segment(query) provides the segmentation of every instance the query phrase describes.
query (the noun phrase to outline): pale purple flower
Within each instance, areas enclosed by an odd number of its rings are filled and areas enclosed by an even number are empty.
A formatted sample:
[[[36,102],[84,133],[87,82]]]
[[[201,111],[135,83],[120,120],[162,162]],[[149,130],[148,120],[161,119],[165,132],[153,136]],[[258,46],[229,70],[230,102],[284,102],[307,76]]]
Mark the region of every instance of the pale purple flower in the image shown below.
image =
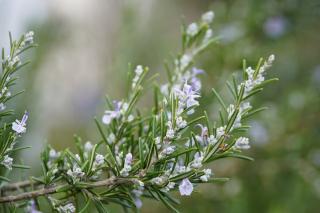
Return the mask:
[[[25,210],[26,210],[27,213],[43,213],[40,211],[38,211],[36,206],[34,200],[30,200],[32,201],[29,201],[27,206]]]
[[[204,71],[195,67],[193,67],[192,70],[191,77],[189,81],[190,81],[190,84],[193,90],[198,92],[198,90],[199,92],[202,86],[201,81],[197,76],[197,75],[205,73],[204,72]]]
[[[199,126],[201,129],[201,133],[200,137],[199,135],[196,135],[196,138],[199,143],[203,146],[207,146],[208,144],[208,129],[207,127],[202,125],[203,124],[198,124],[195,126]]]
[[[133,157],[131,153],[127,153],[129,154],[126,154],[125,160],[125,164],[130,165],[132,164],[132,161]]]
[[[121,112],[122,102],[120,101],[114,101],[114,108],[113,112],[112,110],[107,110],[105,111],[105,115],[103,116],[102,121],[103,123],[108,125],[109,124],[110,124],[113,119],[116,119],[120,117],[121,116]]]
[[[95,158],[95,164],[98,166],[102,165],[104,162],[104,156],[100,154],[97,154]]]
[[[181,196],[190,196],[193,190],[193,186],[191,182],[190,182],[188,178],[184,178],[186,179],[183,179],[179,186],[179,189]]]
[[[129,172],[130,172],[132,168],[131,166],[133,157],[131,153],[127,153],[129,154],[126,154],[124,162],[124,166],[122,170],[120,171],[120,175],[124,177],[125,177],[129,176]]]
[[[187,84],[187,81],[184,85],[182,91],[181,89],[177,89],[176,92],[177,95],[181,104],[182,104],[188,108],[199,105],[199,103],[196,99],[200,97],[200,96],[197,92],[193,90],[192,86]]]
[[[17,120],[16,121],[12,123],[12,130],[13,130],[18,134],[25,133],[26,131],[26,122],[28,118],[28,112],[24,112],[26,113],[24,114],[21,121]]]
[[[135,197],[134,200],[135,205],[139,210],[141,208],[143,204],[141,199],[139,197]]]

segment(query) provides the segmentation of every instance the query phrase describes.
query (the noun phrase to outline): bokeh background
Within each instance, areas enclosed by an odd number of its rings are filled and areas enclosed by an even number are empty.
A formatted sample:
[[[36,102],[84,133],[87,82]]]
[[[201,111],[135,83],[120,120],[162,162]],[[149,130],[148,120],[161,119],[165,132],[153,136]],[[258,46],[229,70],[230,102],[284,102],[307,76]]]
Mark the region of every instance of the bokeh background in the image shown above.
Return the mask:
[[[254,63],[262,56],[267,56],[272,53],[276,55],[276,63],[268,75],[280,77],[280,81],[267,87],[262,95],[254,100],[253,106],[266,106],[270,108],[250,121],[252,128],[250,132],[252,147],[248,154],[256,159],[251,163],[230,159],[215,163],[212,167],[216,177],[232,177],[230,181],[224,184],[201,186],[194,196],[182,199],[182,204],[179,208],[184,212],[319,212],[320,192],[320,2],[316,0],[229,0],[221,1],[197,0],[102,0],[0,0],[0,45],[8,48],[8,33],[9,29],[16,37],[29,29],[36,32],[35,40],[40,46],[29,54],[33,62],[20,75],[21,88],[27,89],[12,105],[18,109],[20,116],[26,108],[31,114],[27,135],[20,142],[33,147],[16,157],[33,166],[31,171],[12,175],[17,179],[30,175],[39,175],[39,157],[41,149],[49,142],[57,149],[73,147],[73,134],[77,133],[85,140],[96,141],[98,137],[93,120],[94,116],[101,116],[104,108],[104,95],[109,94],[111,98],[120,99],[125,93],[128,62],[134,65],[141,64],[149,66],[152,72],[160,72],[160,80],[165,76],[163,60],[180,49],[180,24],[183,20],[187,23],[200,17],[204,11],[213,10],[216,16],[213,24],[214,34],[223,36],[221,42],[201,56],[196,65],[207,72],[203,77],[204,87],[208,92],[211,87],[223,90],[225,81],[234,72],[240,69],[242,59],[246,58],[250,63]],[[145,202],[141,212],[169,212],[163,206],[155,202]],[[202,99],[213,118],[217,108],[214,98],[207,92]]]

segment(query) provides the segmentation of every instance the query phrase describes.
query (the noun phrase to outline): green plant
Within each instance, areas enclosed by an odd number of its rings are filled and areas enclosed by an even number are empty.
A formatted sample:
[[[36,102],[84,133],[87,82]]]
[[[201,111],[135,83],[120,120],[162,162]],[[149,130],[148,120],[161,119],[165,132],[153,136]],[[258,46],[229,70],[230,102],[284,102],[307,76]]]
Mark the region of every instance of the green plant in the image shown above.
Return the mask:
[[[233,98],[232,104],[227,105],[215,89],[211,90],[221,105],[219,122],[212,122],[205,111],[201,113],[198,109],[201,93],[201,82],[199,76],[204,72],[194,66],[194,59],[212,44],[218,41],[218,37],[212,37],[211,23],[214,17],[214,12],[206,12],[199,21],[182,27],[182,50],[174,59],[172,63],[166,63],[165,67],[168,75],[168,82],[159,86],[154,80],[156,76],[147,77],[148,68],[138,65],[134,71],[130,70],[130,92],[122,101],[112,101],[106,98],[108,108],[102,117],[102,124],[98,119],[94,119],[102,139],[94,144],[87,142],[83,144],[81,137],[75,136],[78,153],[73,153],[68,149],[58,152],[48,145],[41,155],[41,160],[43,173],[41,177],[34,177],[22,182],[2,184],[0,202],[4,211],[13,211],[20,208],[25,208],[30,212],[37,212],[41,210],[40,198],[45,198],[52,209],[59,212],[86,212],[91,204],[100,212],[107,212],[107,204],[114,203],[121,205],[125,210],[142,208],[141,197],[160,201],[171,210],[178,212],[175,206],[179,202],[170,195],[171,191],[178,190],[182,196],[190,196],[196,184],[222,182],[229,178],[214,177],[207,164],[222,158],[238,158],[252,161],[251,158],[241,154],[242,150],[250,148],[249,140],[242,135],[250,128],[244,124],[245,120],[266,108],[254,109],[247,100],[262,91],[265,85],[277,79],[264,80],[265,71],[271,66],[274,59],[273,54],[266,60],[260,59],[255,68],[247,67],[244,60],[242,76],[233,76],[231,83],[227,81],[227,86]],[[21,121],[16,121],[11,124],[3,124],[1,134],[1,161],[6,173],[13,167],[26,167],[12,164],[13,159],[8,154],[24,148],[14,148],[16,139],[26,131],[27,112]],[[13,84],[13,80],[6,80],[20,67],[17,55],[32,46],[32,33],[27,33],[18,42],[10,40],[11,48],[9,57],[3,57],[1,88],[7,88]],[[144,85],[153,85],[154,103],[152,109],[146,112],[140,110],[136,105],[143,93]],[[1,178],[2,182],[10,182],[4,174]],[[12,97],[6,96],[2,104]],[[10,115],[7,111],[4,115]]]

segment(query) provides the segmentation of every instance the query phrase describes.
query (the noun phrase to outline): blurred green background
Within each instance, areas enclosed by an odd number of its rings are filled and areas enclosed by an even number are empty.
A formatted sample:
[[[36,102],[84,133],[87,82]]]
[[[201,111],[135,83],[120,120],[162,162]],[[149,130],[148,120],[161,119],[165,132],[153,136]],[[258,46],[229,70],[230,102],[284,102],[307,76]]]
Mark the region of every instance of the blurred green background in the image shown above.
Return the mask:
[[[17,37],[20,33],[34,29],[39,47],[31,52],[32,63],[21,75],[22,88],[26,88],[27,92],[20,96],[13,105],[22,113],[26,108],[30,113],[29,131],[21,142],[34,147],[19,156],[25,163],[33,165],[33,169],[26,173],[13,174],[18,179],[30,174],[34,175],[39,174],[39,153],[46,143],[50,143],[57,149],[73,146],[72,137],[75,132],[86,140],[96,141],[98,136],[92,118],[96,115],[101,117],[104,107],[104,94],[109,94],[112,98],[121,99],[125,93],[128,62],[149,66],[152,72],[160,72],[160,79],[164,80],[163,60],[178,51],[180,46],[180,25],[182,21],[188,23],[199,18],[204,11],[213,10],[215,14],[213,29],[215,35],[222,35],[221,42],[202,55],[196,65],[207,72],[203,77],[205,92],[202,100],[213,118],[218,108],[210,92],[210,88],[225,89],[224,82],[235,72],[241,68],[241,62],[244,57],[253,65],[261,55],[265,57],[272,53],[276,55],[276,61],[268,76],[279,76],[280,81],[267,87],[262,95],[253,101],[253,106],[266,106],[270,108],[249,122],[253,129],[249,132],[253,148],[247,153],[256,159],[251,163],[235,160],[223,160],[211,166],[217,177],[232,177],[228,183],[217,185],[204,185],[191,197],[183,198],[180,209],[184,212],[319,212],[320,194],[320,21],[320,2],[315,0],[244,0],[240,1],[178,0],[128,0],[124,1],[110,0],[105,1],[97,0],[46,0],[0,0],[0,46],[8,46],[7,33],[9,29]],[[155,202],[145,202],[141,212],[169,212],[163,206]]]

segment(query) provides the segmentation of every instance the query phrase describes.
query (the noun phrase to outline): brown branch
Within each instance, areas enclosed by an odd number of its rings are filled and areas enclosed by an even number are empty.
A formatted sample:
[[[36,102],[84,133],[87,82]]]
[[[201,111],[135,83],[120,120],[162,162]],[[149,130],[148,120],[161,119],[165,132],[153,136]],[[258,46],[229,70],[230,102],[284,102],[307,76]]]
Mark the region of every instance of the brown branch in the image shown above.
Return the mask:
[[[2,192],[14,191],[27,188],[28,187],[41,185],[42,183],[30,180],[26,180],[24,181],[19,182],[8,184],[7,184],[1,187],[0,190]]]
[[[40,196],[58,193],[60,188],[61,189],[69,186],[71,185],[66,184],[60,185],[59,185],[40,189],[15,195],[11,195],[2,197],[0,197],[0,203],[3,203],[14,202],[29,199],[35,198]],[[135,181],[132,179],[127,179],[111,177],[111,178],[95,182],[90,183],[89,184],[80,188],[85,189],[100,187],[103,186],[110,186],[114,185],[121,184],[133,183]],[[20,185],[25,186],[23,182],[23,184],[18,183],[15,185]],[[9,187],[9,189],[13,189],[11,188]]]

